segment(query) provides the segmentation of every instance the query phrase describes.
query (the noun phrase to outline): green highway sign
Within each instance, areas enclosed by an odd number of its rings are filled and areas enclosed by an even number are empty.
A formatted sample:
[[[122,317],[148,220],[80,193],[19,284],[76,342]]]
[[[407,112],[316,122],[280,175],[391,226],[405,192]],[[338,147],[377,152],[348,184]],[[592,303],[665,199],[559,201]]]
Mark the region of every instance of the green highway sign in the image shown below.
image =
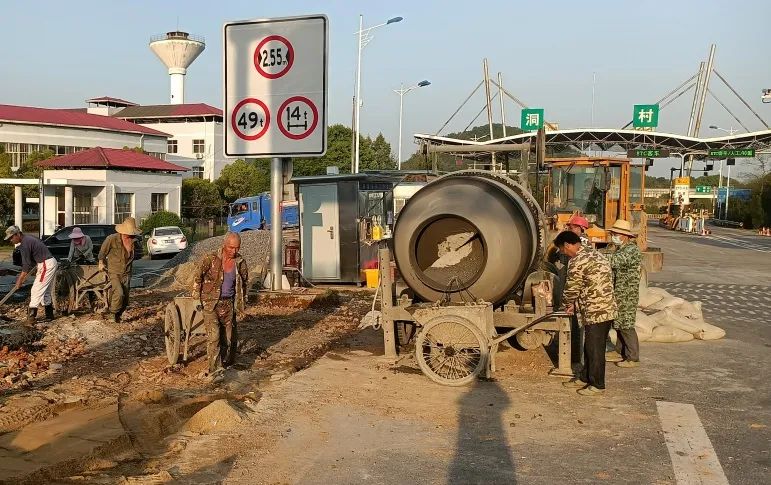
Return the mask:
[[[712,186],[696,186],[696,193],[707,194],[713,193],[712,192]]]
[[[654,128],[658,126],[659,104],[646,104],[644,105],[634,105],[633,118],[633,128]]]
[[[521,110],[521,129],[525,131],[536,131],[543,127],[544,121],[544,109],[540,108],[527,108]]]
[[[751,158],[755,157],[755,149],[720,149],[716,150],[708,150],[708,156],[712,158]]]
[[[670,151],[667,149],[628,149],[627,152],[627,158],[668,158],[670,155]]]

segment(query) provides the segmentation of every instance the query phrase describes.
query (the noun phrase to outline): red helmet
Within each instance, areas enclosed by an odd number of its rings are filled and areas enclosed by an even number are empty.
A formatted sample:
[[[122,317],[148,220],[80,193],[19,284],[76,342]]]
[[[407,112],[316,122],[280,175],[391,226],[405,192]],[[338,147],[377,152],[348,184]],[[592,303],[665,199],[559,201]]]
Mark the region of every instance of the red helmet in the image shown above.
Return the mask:
[[[585,230],[589,228],[589,224],[588,220],[584,217],[580,215],[576,214],[576,215],[571,216],[567,223],[567,224],[576,225],[581,227]]]

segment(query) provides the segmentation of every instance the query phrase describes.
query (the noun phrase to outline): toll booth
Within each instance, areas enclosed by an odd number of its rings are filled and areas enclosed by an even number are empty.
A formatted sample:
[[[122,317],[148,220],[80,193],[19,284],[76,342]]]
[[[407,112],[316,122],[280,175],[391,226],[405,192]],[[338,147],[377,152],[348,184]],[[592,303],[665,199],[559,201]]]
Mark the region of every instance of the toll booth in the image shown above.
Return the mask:
[[[405,176],[405,172],[363,172],[356,174],[323,175],[294,177],[292,181],[295,187],[299,204],[300,228],[300,252],[301,270],[305,278],[314,283],[338,283],[359,284],[363,282],[363,270],[377,268],[377,249],[382,240],[389,242],[393,231],[394,217],[393,189]]]

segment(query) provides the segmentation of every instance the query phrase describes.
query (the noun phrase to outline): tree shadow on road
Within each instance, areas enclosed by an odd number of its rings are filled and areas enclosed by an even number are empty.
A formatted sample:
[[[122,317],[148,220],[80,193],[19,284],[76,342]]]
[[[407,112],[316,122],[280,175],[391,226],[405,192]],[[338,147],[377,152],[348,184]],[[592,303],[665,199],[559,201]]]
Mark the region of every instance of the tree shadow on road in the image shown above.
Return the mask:
[[[516,484],[515,463],[508,443],[507,430],[509,426],[504,420],[503,414],[511,402],[506,392],[495,381],[477,381],[458,399],[459,413],[458,431],[455,455],[449,469],[447,483],[452,484],[486,484],[499,483]]]

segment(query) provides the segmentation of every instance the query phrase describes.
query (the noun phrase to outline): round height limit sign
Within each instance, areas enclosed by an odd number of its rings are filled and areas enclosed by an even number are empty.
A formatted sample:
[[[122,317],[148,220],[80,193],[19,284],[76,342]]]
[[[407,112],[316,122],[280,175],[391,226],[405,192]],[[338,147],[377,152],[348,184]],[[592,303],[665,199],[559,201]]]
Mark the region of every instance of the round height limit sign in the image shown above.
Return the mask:
[[[325,15],[227,23],[224,27],[224,58],[225,155],[235,157],[321,156],[326,152],[327,70],[328,21]]]

